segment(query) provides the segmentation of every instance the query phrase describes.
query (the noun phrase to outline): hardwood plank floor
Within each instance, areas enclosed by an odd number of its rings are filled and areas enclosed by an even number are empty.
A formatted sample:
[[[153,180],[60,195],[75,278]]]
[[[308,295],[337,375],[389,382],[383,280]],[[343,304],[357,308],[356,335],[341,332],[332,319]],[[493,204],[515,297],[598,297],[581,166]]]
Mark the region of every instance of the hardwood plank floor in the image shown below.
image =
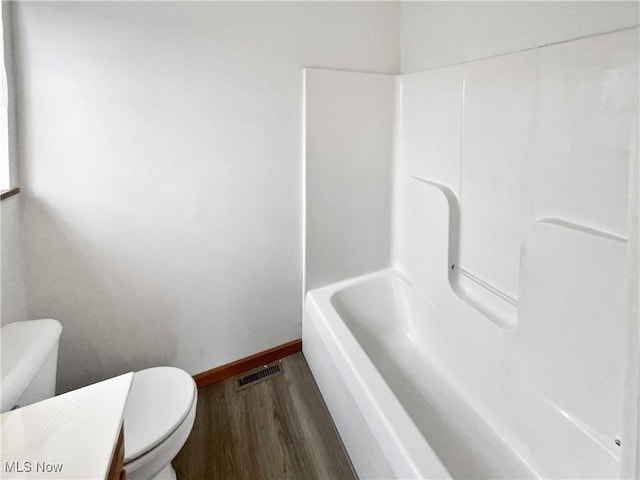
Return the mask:
[[[235,392],[233,378],[200,389],[195,424],[188,441],[173,462],[179,480],[313,480],[351,480],[356,478],[330,416],[302,353],[283,358],[284,373],[239,392]]]

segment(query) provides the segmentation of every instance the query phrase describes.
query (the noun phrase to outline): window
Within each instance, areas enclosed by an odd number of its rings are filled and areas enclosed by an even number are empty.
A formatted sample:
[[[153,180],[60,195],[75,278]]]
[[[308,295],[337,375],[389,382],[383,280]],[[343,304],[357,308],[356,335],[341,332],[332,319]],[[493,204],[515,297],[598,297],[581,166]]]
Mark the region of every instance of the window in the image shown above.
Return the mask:
[[[0,191],[4,193],[11,187],[10,168],[8,141],[8,93],[6,69],[3,61],[0,70]],[[0,20],[0,59],[4,59],[4,30],[3,22]]]

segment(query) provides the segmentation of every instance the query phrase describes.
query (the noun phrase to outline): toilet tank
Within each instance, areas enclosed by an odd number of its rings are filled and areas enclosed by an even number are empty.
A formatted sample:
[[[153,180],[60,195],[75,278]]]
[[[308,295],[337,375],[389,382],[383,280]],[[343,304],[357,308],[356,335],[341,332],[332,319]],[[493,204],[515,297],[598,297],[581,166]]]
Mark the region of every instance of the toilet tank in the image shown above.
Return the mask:
[[[1,399],[0,412],[5,412],[17,407],[24,406],[54,396],[55,392],[59,338],[62,330],[61,323],[53,319],[43,319],[11,323],[4,326],[0,329],[0,354],[1,386],[0,395]]]

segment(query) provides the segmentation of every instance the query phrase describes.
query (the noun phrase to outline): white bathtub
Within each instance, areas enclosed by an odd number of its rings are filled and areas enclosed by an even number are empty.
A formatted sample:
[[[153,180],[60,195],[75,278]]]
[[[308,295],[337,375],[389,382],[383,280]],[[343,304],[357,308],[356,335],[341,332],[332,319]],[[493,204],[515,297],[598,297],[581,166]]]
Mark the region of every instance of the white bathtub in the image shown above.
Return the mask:
[[[303,328],[303,351],[325,399],[358,475],[363,478],[536,478],[536,474],[518,455],[463,398],[447,380],[430,355],[425,331],[416,320],[440,315],[424,296],[395,271],[388,269],[311,291],[306,295]]]

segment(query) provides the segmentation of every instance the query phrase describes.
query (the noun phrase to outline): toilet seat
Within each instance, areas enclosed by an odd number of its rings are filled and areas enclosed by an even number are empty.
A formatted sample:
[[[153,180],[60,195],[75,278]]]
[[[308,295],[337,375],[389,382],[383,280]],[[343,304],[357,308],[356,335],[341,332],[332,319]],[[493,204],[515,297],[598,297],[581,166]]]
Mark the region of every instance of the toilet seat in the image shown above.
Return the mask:
[[[184,422],[187,416],[194,416],[197,391],[193,380],[185,371],[172,367],[156,367],[143,370],[135,373],[124,413],[125,465],[136,460],[159,445],[175,432]]]

